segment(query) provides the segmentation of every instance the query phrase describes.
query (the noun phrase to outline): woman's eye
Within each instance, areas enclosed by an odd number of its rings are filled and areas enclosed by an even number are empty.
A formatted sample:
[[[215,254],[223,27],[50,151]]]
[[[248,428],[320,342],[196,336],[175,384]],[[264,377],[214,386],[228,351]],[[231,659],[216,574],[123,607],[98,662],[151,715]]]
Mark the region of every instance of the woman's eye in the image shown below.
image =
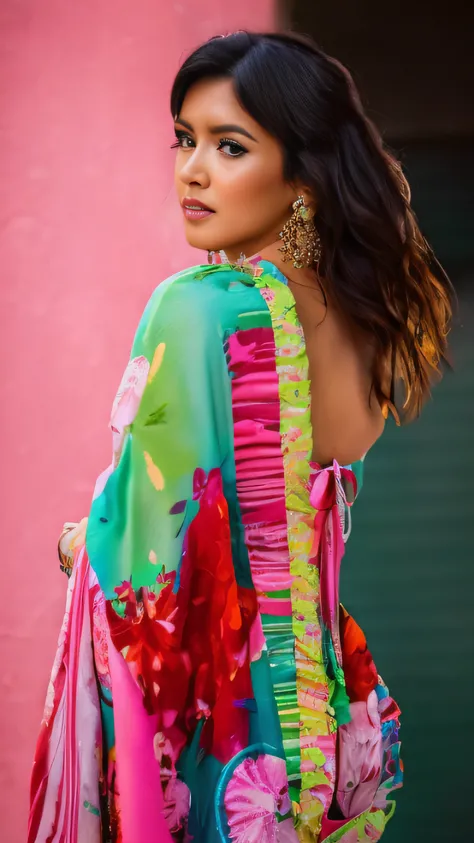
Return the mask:
[[[230,157],[239,157],[248,151],[239,143],[230,139],[223,138],[220,141],[217,149],[227,156]],[[196,145],[194,140],[190,135],[183,133],[176,133],[176,141],[170,148],[193,149]]]
[[[219,150],[224,152],[224,154],[230,157],[239,157],[247,152],[247,150],[237,142],[232,140],[223,138],[220,142],[218,148]]]
[[[171,148],[175,148],[179,147],[180,148],[187,149],[191,148],[194,143],[193,139],[188,135],[180,133],[176,135],[177,141],[171,145]]]

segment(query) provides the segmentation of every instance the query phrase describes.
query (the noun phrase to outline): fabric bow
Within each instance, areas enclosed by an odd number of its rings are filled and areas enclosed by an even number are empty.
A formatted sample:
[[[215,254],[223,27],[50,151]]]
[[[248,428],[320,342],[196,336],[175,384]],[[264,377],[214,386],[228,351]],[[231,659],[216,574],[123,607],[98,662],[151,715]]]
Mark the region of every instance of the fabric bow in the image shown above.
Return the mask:
[[[339,625],[339,583],[341,562],[345,548],[345,528],[346,508],[351,506],[357,494],[357,482],[354,472],[348,467],[341,467],[335,459],[332,465],[317,470],[310,495],[310,502],[316,511],[314,523],[314,538],[311,556],[313,563],[318,565],[320,581],[320,607],[326,653],[326,658],[333,669],[334,677],[344,692],[341,698],[341,710],[346,709],[346,700],[341,641]]]

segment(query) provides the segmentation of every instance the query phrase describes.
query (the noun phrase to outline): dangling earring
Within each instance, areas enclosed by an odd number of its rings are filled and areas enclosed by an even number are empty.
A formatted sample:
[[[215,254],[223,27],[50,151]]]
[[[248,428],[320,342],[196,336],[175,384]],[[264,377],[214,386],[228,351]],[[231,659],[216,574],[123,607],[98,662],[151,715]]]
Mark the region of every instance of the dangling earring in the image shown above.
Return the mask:
[[[314,223],[315,211],[306,205],[304,197],[300,195],[293,204],[293,214],[285,224],[279,235],[284,244],[278,249],[282,254],[284,261],[292,260],[295,268],[309,267],[319,262],[321,255],[321,241]]]

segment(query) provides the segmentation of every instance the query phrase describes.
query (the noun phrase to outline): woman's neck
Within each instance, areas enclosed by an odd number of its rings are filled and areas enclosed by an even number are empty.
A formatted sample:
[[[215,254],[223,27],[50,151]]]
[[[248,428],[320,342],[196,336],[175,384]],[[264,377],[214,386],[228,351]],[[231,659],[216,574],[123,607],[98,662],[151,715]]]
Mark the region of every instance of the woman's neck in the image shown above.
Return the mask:
[[[281,242],[277,241],[262,249],[259,254],[263,260],[267,260],[276,266],[283,275],[291,282],[299,286],[305,286],[313,289],[320,284],[316,270],[311,267],[306,267],[299,269],[295,268],[291,261],[284,261],[280,250]]]
[[[294,284],[298,287],[306,287],[314,291],[320,289],[322,286],[316,270],[310,267],[298,269],[294,267],[291,261],[284,261],[280,250],[281,244],[281,240],[276,240],[252,254],[246,254],[244,260],[254,262],[256,258],[268,261],[274,265],[288,280],[290,285]],[[228,252],[223,251],[210,253],[213,256],[211,262],[215,263],[223,261],[236,264],[242,262],[242,254],[238,257],[232,252]]]

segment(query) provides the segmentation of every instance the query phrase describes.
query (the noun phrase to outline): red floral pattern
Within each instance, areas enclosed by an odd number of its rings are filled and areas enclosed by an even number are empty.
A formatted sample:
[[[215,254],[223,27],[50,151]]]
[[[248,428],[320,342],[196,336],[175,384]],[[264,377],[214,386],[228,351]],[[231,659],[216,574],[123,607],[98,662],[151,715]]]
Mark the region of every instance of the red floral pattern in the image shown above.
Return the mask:
[[[202,745],[224,763],[246,745],[248,733],[248,710],[237,702],[253,697],[250,673],[249,634],[257,613],[257,600],[254,590],[237,586],[231,552],[231,538],[227,505],[223,492],[220,470],[215,468],[206,476],[202,469],[197,469],[194,481],[194,498],[199,500],[199,510],[188,528],[179,575],[179,590],[175,589],[175,574],[162,573],[157,580],[163,585],[159,593],[144,587],[135,592],[130,582],[124,582],[116,591],[118,601],[126,606],[123,618],[116,611],[112,600],[107,602],[107,615],[114,645],[122,652],[143,692],[145,705],[148,711],[157,713],[159,730],[172,739],[176,750],[180,749],[200,718],[207,719],[201,735]]]
[[[371,654],[367,646],[367,642],[364,633],[349,613],[341,606],[340,623],[343,665],[347,693],[351,703],[359,701],[367,701],[370,694],[376,687],[378,683],[378,673]]]

